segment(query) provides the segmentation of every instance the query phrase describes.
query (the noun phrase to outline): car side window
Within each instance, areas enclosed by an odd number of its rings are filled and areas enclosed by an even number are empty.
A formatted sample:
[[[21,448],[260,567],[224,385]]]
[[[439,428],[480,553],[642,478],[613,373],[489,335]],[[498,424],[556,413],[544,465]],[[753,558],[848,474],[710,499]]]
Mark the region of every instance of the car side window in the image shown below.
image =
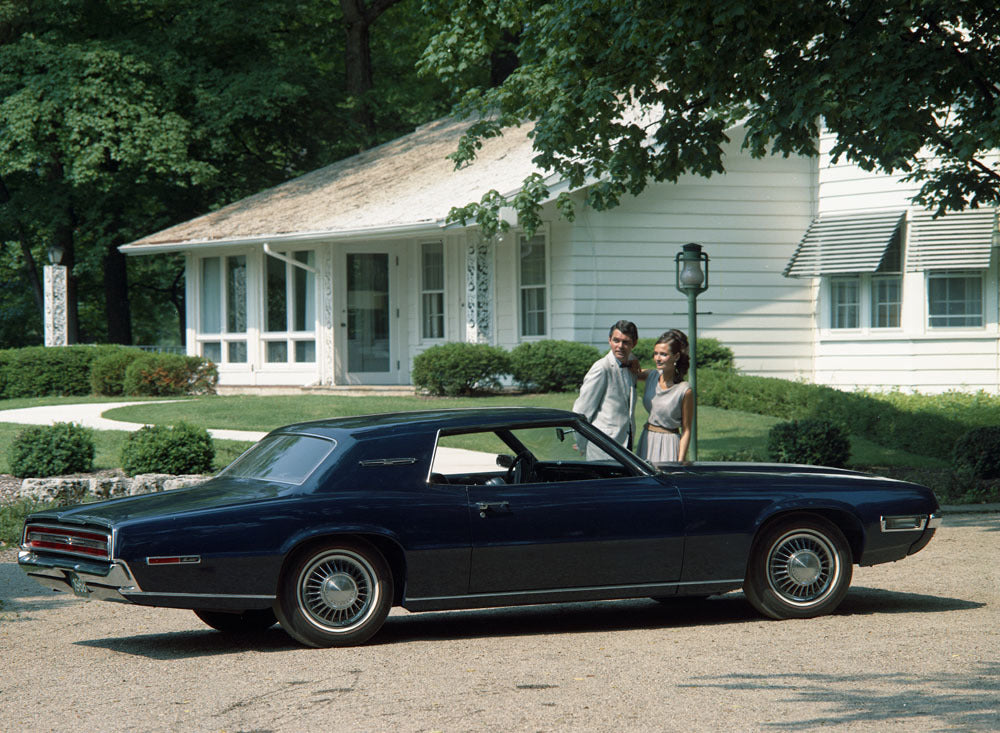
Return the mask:
[[[440,484],[487,485],[549,483],[613,478],[633,474],[631,470],[617,459],[594,446],[589,451],[578,446],[579,437],[572,425],[479,431],[439,436],[429,481]]]

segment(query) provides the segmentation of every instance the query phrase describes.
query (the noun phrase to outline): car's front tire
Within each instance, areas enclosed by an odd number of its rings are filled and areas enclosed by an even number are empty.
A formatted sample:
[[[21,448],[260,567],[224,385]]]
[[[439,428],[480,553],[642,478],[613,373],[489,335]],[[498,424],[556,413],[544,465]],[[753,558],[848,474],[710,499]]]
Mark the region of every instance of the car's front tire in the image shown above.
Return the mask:
[[[749,602],[762,614],[776,619],[809,618],[830,613],[840,604],[847,592],[852,578],[852,553],[844,534],[832,523],[815,515],[798,515],[779,521],[765,530],[756,540],[751,553],[744,590]]]
[[[364,643],[380,629],[391,607],[393,591],[392,575],[388,564],[379,552],[368,543],[360,541],[345,541],[316,546],[301,553],[290,563],[280,582],[275,612],[282,627],[294,638],[304,644],[315,647],[350,646]]]
[[[195,615],[206,624],[212,628],[227,633],[252,633],[266,630],[275,624],[277,620],[271,608],[246,610],[241,612],[226,612],[198,609],[194,610]]]

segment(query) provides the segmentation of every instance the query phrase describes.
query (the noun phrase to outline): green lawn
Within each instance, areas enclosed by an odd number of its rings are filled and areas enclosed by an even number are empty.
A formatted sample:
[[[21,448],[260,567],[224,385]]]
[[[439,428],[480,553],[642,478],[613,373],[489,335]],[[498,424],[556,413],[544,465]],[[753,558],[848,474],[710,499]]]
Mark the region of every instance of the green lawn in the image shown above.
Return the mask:
[[[476,406],[503,406],[526,405],[570,409],[576,393],[513,395],[470,398],[456,398],[311,395],[275,396],[204,396],[176,402],[147,404],[113,409],[105,417],[132,422],[170,424],[184,421],[204,427],[264,431],[293,422],[331,417],[420,409],[434,409]],[[778,418],[701,406],[699,410],[699,460],[710,460],[753,456],[760,460],[766,459],[767,434]],[[861,466],[891,466],[921,468],[942,468],[945,462],[879,446],[855,437],[852,441],[852,463]],[[96,468],[118,468],[121,445],[127,434],[119,431],[96,431]],[[216,440],[216,466],[221,468],[246,448],[247,442]],[[22,426],[0,423],[0,472],[9,472],[7,461],[10,443]],[[89,401],[85,398],[48,398],[32,400],[13,400],[0,402],[0,410],[45,404],[71,404]],[[641,426],[647,415],[640,404],[636,422]],[[120,398],[92,401],[127,401]]]

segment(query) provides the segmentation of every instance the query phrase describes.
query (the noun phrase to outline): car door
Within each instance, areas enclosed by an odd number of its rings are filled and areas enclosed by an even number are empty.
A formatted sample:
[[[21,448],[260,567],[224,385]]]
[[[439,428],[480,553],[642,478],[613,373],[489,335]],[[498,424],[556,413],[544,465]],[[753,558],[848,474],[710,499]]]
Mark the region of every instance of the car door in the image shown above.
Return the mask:
[[[566,471],[567,480],[558,480],[558,470],[549,474],[544,481],[530,479],[526,483],[469,486],[472,547],[470,593],[671,583],[680,578],[683,545],[682,509],[678,491],[652,475],[633,475],[624,465],[619,472],[605,471],[606,478],[579,478],[579,472]]]

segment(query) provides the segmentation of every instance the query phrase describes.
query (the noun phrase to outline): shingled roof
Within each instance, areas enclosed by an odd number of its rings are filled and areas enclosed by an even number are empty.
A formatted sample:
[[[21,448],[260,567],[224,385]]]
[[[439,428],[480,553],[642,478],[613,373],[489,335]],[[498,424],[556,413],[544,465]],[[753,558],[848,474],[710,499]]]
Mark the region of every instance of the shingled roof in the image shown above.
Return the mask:
[[[424,125],[411,134],[294,179],[191,220],[150,235],[122,247],[129,254],[175,251],[194,247],[241,242],[331,238],[443,227],[450,208],[477,201],[490,189],[505,194],[516,191],[527,176],[536,171],[528,126],[506,129],[503,136],[487,139],[474,162],[458,170],[447,156],[456,150],[459,138],[471,122],[447,118]]]

